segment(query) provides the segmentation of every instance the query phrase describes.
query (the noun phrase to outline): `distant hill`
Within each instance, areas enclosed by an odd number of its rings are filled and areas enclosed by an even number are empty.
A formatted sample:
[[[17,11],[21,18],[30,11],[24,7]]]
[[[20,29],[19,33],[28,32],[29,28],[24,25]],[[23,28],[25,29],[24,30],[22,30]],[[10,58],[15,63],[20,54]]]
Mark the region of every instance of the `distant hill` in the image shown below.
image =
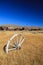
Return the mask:
[[[5,25],[0,25],[0,26],[11,27],[18,27],[18,25],[10,24],[3,24]],[[19,25],[19,27],[20,27],[20,26]]]
[[[19,26],[12,24],[8,24],[10,25],[0,25],[0,30],[21,30],[19,31],[23,30],[27,30],[32,31],[35,30],[33,31],[43,30],[43,27],[33,26]]]

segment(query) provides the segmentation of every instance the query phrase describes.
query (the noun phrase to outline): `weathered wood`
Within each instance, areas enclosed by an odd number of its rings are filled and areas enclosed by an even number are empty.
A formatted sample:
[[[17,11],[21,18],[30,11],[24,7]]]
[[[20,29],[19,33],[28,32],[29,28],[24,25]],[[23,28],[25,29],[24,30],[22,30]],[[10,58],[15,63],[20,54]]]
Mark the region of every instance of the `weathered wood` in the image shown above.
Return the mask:
[[[18,34],[14,34],[10,39],[7,44],[5,49],[7,54],[9,53],[7,52],[15,49],[19,49],[23,43],[24,41],[24,37],[22,33]],[[16,41],[15,39],[16,42],[17,43],[13,45],[10,43],[16,36]],[[20,41],[19,39],[18,41],[18,35],[22,36],[21,37]],[[11,45],[13,47],[9,49],[9,47]]]

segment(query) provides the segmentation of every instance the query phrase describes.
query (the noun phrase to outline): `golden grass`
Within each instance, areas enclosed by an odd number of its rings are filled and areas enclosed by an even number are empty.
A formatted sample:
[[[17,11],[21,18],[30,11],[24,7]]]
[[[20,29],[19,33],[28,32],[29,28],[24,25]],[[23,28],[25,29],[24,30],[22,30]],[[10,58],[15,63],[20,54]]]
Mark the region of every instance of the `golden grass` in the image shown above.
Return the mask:
[[[7,43],[7,42],[13,34],[18,33],[20,33],[20,31],[0,31],[0,65],[43,65],[43,34],[39,33],[41,34],[34,34],[31,32],[27,31],[23,31],[24,37],[25,35],[25,40],[20,50],[15,50],[11,51],[7,54],[5,53],[3,47],[4,49],[4,47]]]

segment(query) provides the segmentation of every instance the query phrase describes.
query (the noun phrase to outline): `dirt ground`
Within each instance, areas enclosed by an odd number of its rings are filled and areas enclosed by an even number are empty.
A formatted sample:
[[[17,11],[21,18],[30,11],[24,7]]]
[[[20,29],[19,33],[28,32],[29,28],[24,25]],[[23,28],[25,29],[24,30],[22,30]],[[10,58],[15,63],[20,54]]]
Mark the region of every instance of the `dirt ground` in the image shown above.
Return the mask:
[[[22,46],[20,50],[15,50],[11,51],[10,50],[8,54],[5,53],[4,48],[4,47],[7,43],[7,42],[13,34],[22,32],[20,31],[0,31],[0,65],[43,65],[43,33],[35,33],[27,31],[23,31],[23,34],[25,38],[25,41],[24,41]]]

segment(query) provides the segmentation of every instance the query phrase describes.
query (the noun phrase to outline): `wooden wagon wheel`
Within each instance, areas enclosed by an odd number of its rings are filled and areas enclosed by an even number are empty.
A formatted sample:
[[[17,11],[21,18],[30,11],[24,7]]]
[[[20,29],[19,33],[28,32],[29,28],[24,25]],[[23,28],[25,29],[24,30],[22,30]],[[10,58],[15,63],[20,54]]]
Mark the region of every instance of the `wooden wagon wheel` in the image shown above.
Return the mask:
[[[24,37],[22,33],[18,34],[14,34],[10,39],[9,41],[8,39],[8,42],[5,48],[6,53],[8,53],[8,51],[16,49],[20,49],[22,44],[23,44],[24,41]],[[15,44],[12,44],[11,42],[15,37],[16,39],[15,40]],[[12,46],[12,48],[9,48],[9,46]],[[18,39],[19,37],[20,35],[20,39]]]

